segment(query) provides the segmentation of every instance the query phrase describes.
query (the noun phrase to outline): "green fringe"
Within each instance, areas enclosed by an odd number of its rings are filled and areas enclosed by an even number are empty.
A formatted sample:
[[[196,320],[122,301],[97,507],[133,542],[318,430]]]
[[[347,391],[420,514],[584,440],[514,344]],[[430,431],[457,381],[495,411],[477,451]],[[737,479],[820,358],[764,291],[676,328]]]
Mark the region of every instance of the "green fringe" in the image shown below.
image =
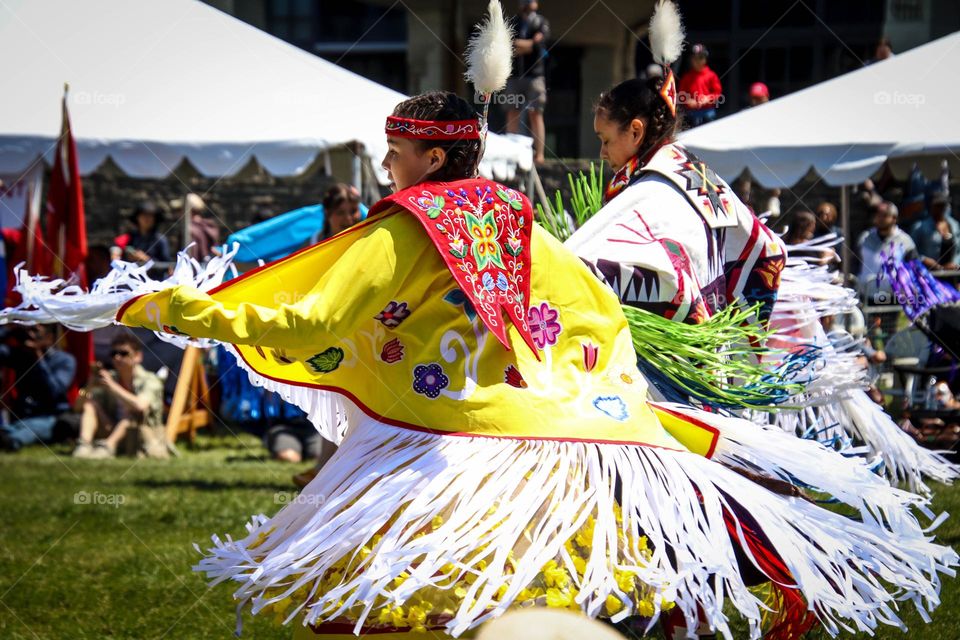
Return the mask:
[[[718,313],[705,323],[695,325],[676,322],[634,307],[623,306],[638,357],[645,360],[678,387],[699,400],[727,408],[743,408],[772,409],[803,390],[802,384],[785,383],[781,376],[758,364],[760,357],[772,351],[761,346],[773,332],[760,327],[755,320],[757,307],[745,310],[732,306]]]
[[[637,356],[651,365],[683,392],[704,402],[732,409],[747,408],[770,409],[802,391],[802,385],[785,383],[781,372],[773,372],[755,363],[771,351],[760,346],[772,332],[764,330],[755,322],[757,308],[745,310],[731,307],[717,314],[707,322],[697,325],[679,323],[633,307],[624,306]],[[567,174],[571,195],[569,206],[565,206],[561,192],[555,192],[553,206],[536,205],[538,222],[562,242],[602,208],[605,183],[603,179],[603,163],[598,168],[591,163],[589,173]]]
[[[589,176],[580,171],[575,178],[573,174],[567,175],[571,191],[570,207],[565,207],[561,191],[555,192],[553,205],[545,208],[540,203],[536,204],[537,219],[545,229],[560,240],[565,241],[578,228],[599,211],[603,204],[604,183],[603,176],[603,163],[597,168],[591,162]]]

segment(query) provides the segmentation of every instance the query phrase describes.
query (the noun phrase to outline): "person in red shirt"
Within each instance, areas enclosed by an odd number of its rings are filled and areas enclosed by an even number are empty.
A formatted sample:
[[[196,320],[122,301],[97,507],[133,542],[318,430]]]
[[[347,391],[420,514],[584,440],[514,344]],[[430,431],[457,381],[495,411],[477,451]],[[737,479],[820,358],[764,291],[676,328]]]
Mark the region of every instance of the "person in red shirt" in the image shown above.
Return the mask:
[[[756,82],[751,85],[749,92],[750,104],[751,107],[766,103],[770,100],[770,94],[769,89],[765,83],[761,82]]]
[[[691,67],[681,78],[679,84],[679,94],[680,102],[684,107],[688,123],[692,128],[716,119],[716,108],[723,99],[721,82],[716,73],[707,65],[708,51],[704,45],[698,43],[691,48]]]

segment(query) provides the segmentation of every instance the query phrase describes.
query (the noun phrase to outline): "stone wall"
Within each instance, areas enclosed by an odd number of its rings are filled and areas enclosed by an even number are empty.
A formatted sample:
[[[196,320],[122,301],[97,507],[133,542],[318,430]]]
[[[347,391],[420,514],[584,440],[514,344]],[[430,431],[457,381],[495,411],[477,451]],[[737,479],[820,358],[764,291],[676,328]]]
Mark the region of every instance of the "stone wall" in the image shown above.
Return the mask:
[[[320,202],[326,190],[335,180],[320,172],[307,177],[277,178],[264,174],[251,176],[216,179],[199,176],[173,176],[162,179],[135,178],[102,171],[83,177],[83,183],[89,244],[110,244],[115,236],[127,229],[129,215],[138,202],[147,199],[169,207],[169,203],[191,191],[202,197],[220,222],[222,238],[249,225],[254,216],[261,212],[277,214]],[[169,211],[163,224],[164,231],[174,245],[178,247],[182,229],[181,211]]]
[[[169,177],[161,179],[131,178],[107,164],[96,172],[83,178],[89,244],[110,244],[115,236],[126,230],[127,220],[137,202],[148,198],[165,205],[191,191],[202,196],[221,223],[222,237],[248,226],[259,212],[277,214],[320,202],[325,191],[336,180],[321,171],[311,171],[297,177],[277,178],[257,169],[244,171],[236,176],[224,178],[210,178],[201,176],[187,166],[182,166]],[[782,215],[771,225],[780,232],[796,211],[815,208],[822,199],[839,205],[839,189],[828,186],[811,175],[792,188],[783,190],[780,196]],[[570,199],[567,173],[589,170],[591,160],[565,159],[548,161],[539,171],[544,190],[551,200],[558,189],[566,202]],[[868,213],[857,197],[851,197],[851,226],[854,237],[869,225]],[[163,228],[173,244],[178,247],[181,230],[180,211],[170,211],[166,218]],[[754,184],[752,205],[759,211],[769,192]],[[525,177],[520,176],[510,184],[527,192],[527,183]],[[609,179],[611,172],[605,169],[605,178]]]

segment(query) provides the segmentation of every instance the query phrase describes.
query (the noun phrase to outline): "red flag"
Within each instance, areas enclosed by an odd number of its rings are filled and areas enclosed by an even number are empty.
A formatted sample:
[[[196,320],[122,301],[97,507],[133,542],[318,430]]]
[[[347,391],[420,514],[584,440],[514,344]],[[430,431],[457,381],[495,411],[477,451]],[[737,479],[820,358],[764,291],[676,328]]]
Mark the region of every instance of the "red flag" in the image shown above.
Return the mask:
[[[39,274],[59,277],[86,288],[85,262],[87,255],[87,241],[83,198],[76,145],[72,133],[67,106],[67,97],[65,89],[62,105],[62,126],[50,179],[45,207],[46,223],[44,236],[34,247],[34,271]],[[76,357],[77,371],[76,384],[82,384],[86,381],[93,356],[92,334],[68,331],[66,337],[66,350]]]

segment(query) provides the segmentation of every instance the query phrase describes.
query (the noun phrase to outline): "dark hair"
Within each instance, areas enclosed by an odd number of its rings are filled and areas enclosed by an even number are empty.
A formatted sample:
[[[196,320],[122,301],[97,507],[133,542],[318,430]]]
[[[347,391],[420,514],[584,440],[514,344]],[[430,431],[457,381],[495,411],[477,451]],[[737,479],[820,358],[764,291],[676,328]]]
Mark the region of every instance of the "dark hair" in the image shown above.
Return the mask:
[[[645,119],[647,129],[638,153],[641,157],[649,150],[665,142],[672,141],[679,130],[679,119],[672,114],[667,104],[659,93],[663,83],[664,78],[652,77],[645,80],[636,78],[625,81],[602,93],[593,107],[595,112],[603,112],[604,117],[618,124],[622,130],[626,129],[632,120],[639,118]]]
[[[162,223],[164,219],[164,210],[151,200],[145,200],[137,203],[129,218],[130,221],[135,227],[138,223],[138,218],[141,213],[145,213],[154,215],[154,222],[153,229],[155,232]]]
[[[345,202],[350,202],[355,207],[359,205],[360,199],[360,195],[356,188],[350,185],[343,183],[336,183],[329,187],[323,198],[322,203],[324,210],[324,220],[323,237],[326,238],[330,236],[330,212],[338,207]]]
[[[795,214],[783,239],[786,244],[791,245],[798,244],[805,241],[801,235],[803,231],[811,231],[816,229],[817,220],[813,213],[805,211],[800,211]]]
[[[451,92],[433,91],[413,97],[398,104],[393,111],[393,116],[425,120],[450,121],[472,119],[479,117],[470,103]],[[480,158],[480,141],[475,139],[432,141],[428,140],[414,139],[413,141],[421,152],[437,146],[446,152],[446,160],[442,167],[428,176],[430,180],[443,181],[450,181],[476,177]]]
[[[128,346],[135,352],[140,353],[143,349],[142,344],[138,337],[130,330],[122,330],[113,337],[110,343],[111,350],[119,346]]]

